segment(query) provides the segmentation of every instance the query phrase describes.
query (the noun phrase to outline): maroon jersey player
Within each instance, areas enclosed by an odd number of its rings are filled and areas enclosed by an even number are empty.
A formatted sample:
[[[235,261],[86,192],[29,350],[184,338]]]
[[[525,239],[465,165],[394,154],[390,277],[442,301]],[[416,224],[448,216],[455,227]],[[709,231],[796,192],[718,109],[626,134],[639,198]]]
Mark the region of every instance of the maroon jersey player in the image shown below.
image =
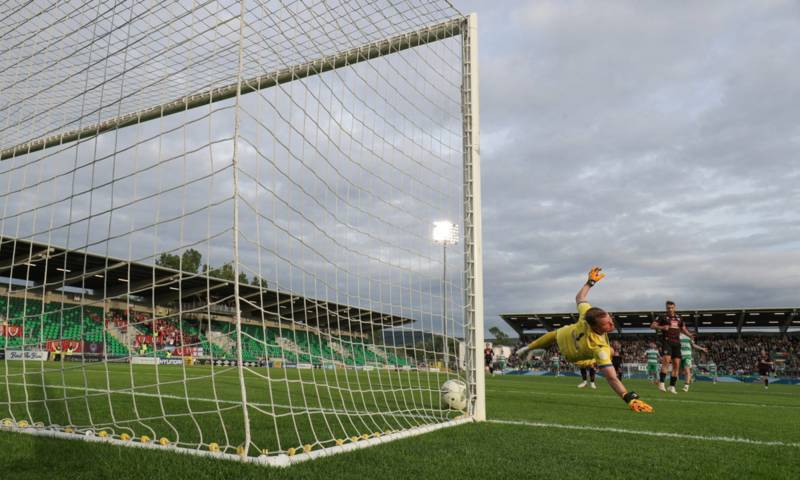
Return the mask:
[[[680,334],[682,333],[692,338],[692,336],[681,318],[676,312],[676,303],[668,299],[666,303],[666,313],[655,320],[651,323],[650,328],[655,329],[660,336],[662,364],[659,380],[659,390],[666,391],[664,383],[669,365],[672,364],[672,371],[670,379],[670,386],[668,391],[673,394],[677,393],[675,387],[678,377],[681,357]]]

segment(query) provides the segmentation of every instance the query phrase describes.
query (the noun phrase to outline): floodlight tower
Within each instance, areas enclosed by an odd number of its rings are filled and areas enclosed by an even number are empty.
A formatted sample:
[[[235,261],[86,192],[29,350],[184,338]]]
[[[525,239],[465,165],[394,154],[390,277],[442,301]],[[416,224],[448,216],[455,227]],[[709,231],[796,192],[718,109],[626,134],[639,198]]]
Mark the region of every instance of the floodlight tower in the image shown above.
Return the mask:
[[[445,369],[448,369],[449,361],[449,351],[447,327],[447,308],[446,275],[447,249],[447,245],[454,245],[458,243],[458,225],[446,220],[433,222],[434,225],[432,237],[434,242],[442,244],[443,250],[442,297],[442,314],[444,346],[443,352],[444,364]]]

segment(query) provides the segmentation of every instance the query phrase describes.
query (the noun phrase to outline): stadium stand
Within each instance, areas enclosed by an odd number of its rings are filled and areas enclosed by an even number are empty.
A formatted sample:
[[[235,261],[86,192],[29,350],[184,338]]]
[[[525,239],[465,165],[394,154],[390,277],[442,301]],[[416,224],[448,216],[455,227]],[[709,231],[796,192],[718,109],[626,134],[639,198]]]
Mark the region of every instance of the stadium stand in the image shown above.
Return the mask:
[[[184,356],[191,352],[199,357],[213,360],[232,361],[237,359],[234,340],[235,330],[232,323],[223,321],[204,322],[196,320],[179,321],[176,315],[156,319],[148,312],[131,310],[111,309],[104,313],[102,308],[78,303],[48,302],[43,304],[40,300],[0,295],[0,313],[3,325],[23,328],[20,336],[5,336],[5,348],[44,348],[48,340],[80,340],[104,344],[107,357],[123,357],[134,354],[163,357]],[[242,327],[243,361],[254,362],[280,359],[286,362],[319,365],[329,362],[343,366],[387,365],[400,366],[409,365],[409,361],[402,356],[383,351],[378,347],[351,336],[324,335],[310,334],[308,330],[274,327],[265,328],[254,324],[247,324]],[[185,350],[181,347],[197,348],[193,350]]]
[[[80,340],[101,345],[107,357],[125,357],[139,355],[166,357],[191,355],[206,360],[235,361],[239,357],[235,349],[231,282],[213,275],[179,271],[162,266],[146,264],[12,238],[4,238],[0,244],[0,277],[13,274],[13,268],[47,258],[53,264],[63,265],[59,272],[85,272],[81,274],[60,274],[56,283],[41,270],[31,269],[27,274],[28,287],[6,283],[0,287],[0,324],[24,328],[21,336],[0,335],[0,349],[45,349],[48,341]],[[248,362],[280,361],[315,365],[332,364],[340,366],[406,366],[411,364],[401,346],[384,353],[381,347],[383,337],[354,336],[356,332],[396,327],[411,323],[411,319],[362,308],[288,294],[266,287],[241,284],[240,291],[250,306],[242,315],[242,360]],[[75,294],[54,290],[56,286],[82,291]],[[95,292],[105,292],[105,298],[98,297]]]
[[[776,374],[787,377],[800,378],[800,338],[798,308],[774,308],[770,309],[738,309],[679,311],[691,331],[699,333],[695,342],[709,349],[709,353],[695,352],[695,362],[702,373],[706,364],[715,363],[719,375],[754,375],[759,352],[766,350],[774,361]],[[645,363],[644,352],[656,337],[648,325],[661,312],[653,311],[612,312],[618,330],[609,336],[617,339],[623,344],[623,362],[628,363]],[[502,314],[501,318],[521,336],[515,347],[519,347],[544,332],[553,330],[578,320],[575,313],[527,313],[523,314]],[[556,348],[551,348],[525,366],[516,364],[514,359],[510,359],[512,367],[539,368],[546,369],[553,368],[552,358],[556,352]],[[569,370],[573,367],[560,358],[558,366],[563,370]]]
[[[754,375],[759,352],[766,349],[776,365],[776,373],[781,376],[800,378],[800,336],[791,336],[783,338],[772,335],[727,336],[717,334],[697,337],[697,343],[709,349],[709,354],[698,351],[694,353],[696,362],[702,372],[705,365],[712,362],[716,364],[720,375]],[[655,336],[650,336],[634,338],[629,335],[616,337],[623,345],[623,363],[645,363],[645,351],[649,342],[654,340]],[[536,356],[524,365],[520,365],[514,357],[507,359],[510,367],[515,368],[546,369],[553,368],[553,359],[558,350],[553,345],[541,355]],[[564,371],[571,370],[573,366],[559,357],[559,368]],[[514,345],[514,350],[523,346],[528,342],[519,342]]]
[[[3,325],[23,327],[22,336],[6,336],[6,348],[20,348],[24,346],[32,346],[43,347],[48,340],[82,340],[90,342],[105,342],[109,355],[128,355],[128,349],[110,334],[104,337],[101,308],[77,304],[58,302],[48,302],[44,303],[37,299],[8,297],[0,296],[0,314],[3,318]]]

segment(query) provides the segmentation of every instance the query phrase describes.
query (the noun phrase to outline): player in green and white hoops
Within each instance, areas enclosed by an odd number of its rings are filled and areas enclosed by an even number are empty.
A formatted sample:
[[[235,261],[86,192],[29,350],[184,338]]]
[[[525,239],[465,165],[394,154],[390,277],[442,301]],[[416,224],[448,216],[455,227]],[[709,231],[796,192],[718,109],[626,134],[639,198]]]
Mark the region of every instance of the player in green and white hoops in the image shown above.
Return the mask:
[[[713,381],[711,382],[716,383],[717,377],[717,367],[716,363],[712,360],[707,364],[707,367],[709,371],[710,376],[712,376]]]
[[[660,361],[660,355],[655,343],[656,342],[650,342],[649,349],[644,352],[647,362],[647,373],[648,377],[654,384],[658,382],[658,376]]]
[[[680,369],[684,371],[685,383],[683,390],[684,392],[688,392],[692,381],[692,369],[693,365],[692,358],[692,348],[697,349],[707,353],[707,349],[697,345],[693,342],[692,338],[684,334],[680,334],[681,356]]]
[[[551,358],[551,367],[556,377],[560,375],[560,358],[557,352]]]

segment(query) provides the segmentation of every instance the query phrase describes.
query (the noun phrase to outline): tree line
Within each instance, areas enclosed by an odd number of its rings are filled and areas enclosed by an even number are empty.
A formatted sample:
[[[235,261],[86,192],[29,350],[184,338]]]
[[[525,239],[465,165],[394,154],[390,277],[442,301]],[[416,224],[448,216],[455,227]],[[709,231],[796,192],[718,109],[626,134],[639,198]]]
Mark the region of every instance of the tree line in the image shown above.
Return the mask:
[[[231,281],[235,280],[235,272],[233,262],[228,262],[218,267],[214,267],[202,262],[202,254],[193,248],[189,248],[180,254],[181,255],[164,252],[155,260],[155,264],[159,266],[190,273],[201,273],[206,274],[211,277]],[[254,274],[251,280],[246,273],[239,271],[239,283],[267,288],[267,281],[263,278]]]

